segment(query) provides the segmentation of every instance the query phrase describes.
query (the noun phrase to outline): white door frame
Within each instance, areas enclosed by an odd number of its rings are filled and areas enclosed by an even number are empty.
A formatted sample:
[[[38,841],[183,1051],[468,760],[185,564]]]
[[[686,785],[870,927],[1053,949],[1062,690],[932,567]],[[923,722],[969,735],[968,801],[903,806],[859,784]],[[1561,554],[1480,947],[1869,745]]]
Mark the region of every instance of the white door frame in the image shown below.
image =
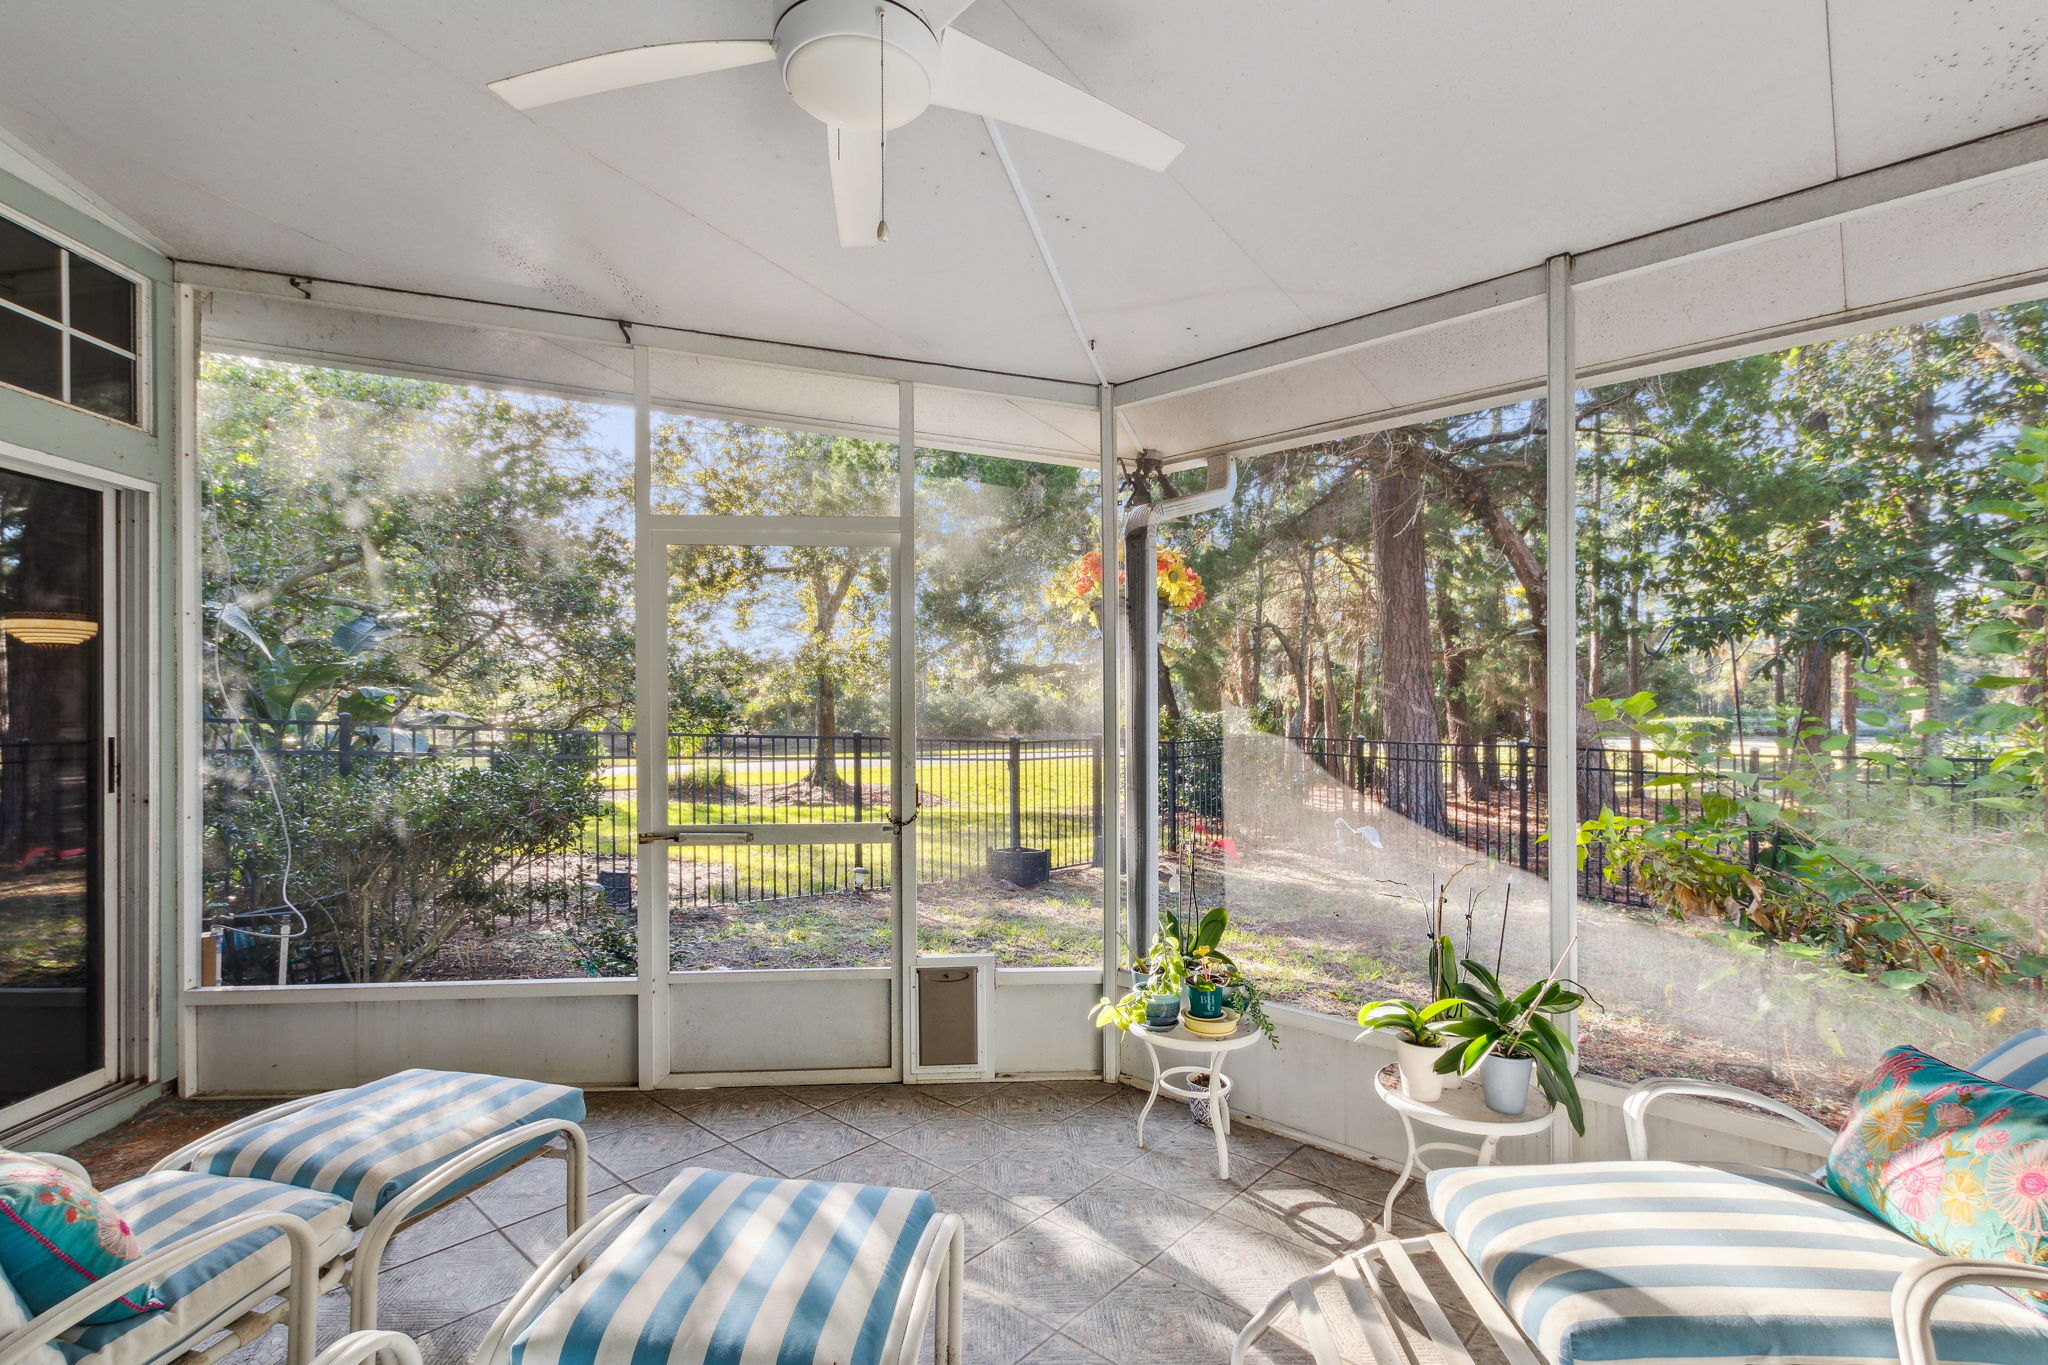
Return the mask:
[[[728,516],[654,512],[649,348],[634,346],[635,461],[636,836],[678,829],[666,823],[669,662],[667,628],[670,547],[684,545],[874,548],[888,551],[891,601],[889,715],[892,818],[880,821],[680,827],[707,840],[775,845],[815,843],[883,845],[892,847],[892,999],[889,1080],[906,1074],[909,986],[916,953],[915,739],[914,677],[915,465],[913,385],[900,383],[898,515],[892,516]],[[695,976],[670,972],[669,843],[636,841],[638,1045],[638,1083],[642,1089],[707,1081],[701,1073],[678,1077],[673,1054],[672,993]],[[790,1078],[779,1073],[719,1073],[722,1085]],[[847,1080],[877,1080],[871,1070],[844,1073]],[[837,1079],[839,1074],[804,1073],[802,1081]],[[648,823],[646,812],[660,812],[660,822]]]
[[[0,468],[99,493],[101,509],[101,734],[121,780],[109,784],[102,756],[99,787],[99,892],[101,1049],[99,1067],[0,1109],[0,1132],[29,1123],[122,1082],[151,1079],[155,1049],[154,972],[158,923],[155,841],[141,824],[152,807],[139,797],[154,788],[152,709],[158,686],[153,616],[155,550],[153,484],[0,440]]]

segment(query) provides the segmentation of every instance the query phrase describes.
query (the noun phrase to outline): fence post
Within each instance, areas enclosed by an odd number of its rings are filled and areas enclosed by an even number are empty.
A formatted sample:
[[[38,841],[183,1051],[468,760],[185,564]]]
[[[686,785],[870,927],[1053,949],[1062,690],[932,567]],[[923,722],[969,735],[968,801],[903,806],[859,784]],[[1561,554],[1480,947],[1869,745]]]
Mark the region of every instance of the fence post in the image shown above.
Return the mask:
[[[850,736],[853,742],[854,792],[854,822],[861,822],[864,818],[864,734],[856,730]],[[864,866],[864,846],[855,845],[853,867],[859,868]]]
[[[349,713],[342,711],[339,715],[338,738],[339,762],[339,774],[347,777],[351,770],[352,760],[350,752],[352,735],[352,720]]]
[[[1530,740],[1524,737],[1516,740],[1516,777],[1518,808],[1518,827],[1519,865],[1524,870],[1529,870],[1531,853],[1529,820],[1530,808]]]
[[[1169,852],[1177,853],[1179,849],[1178,828],[1179,794],[1179,764],[1180,740],[1169,740],[1163,746],[1166,764],[1165,773],[1167,788],[1167,843]]]
[[[1103,844],[1104,838],[1102,792],[1103,741],[1100,735],[1090,738],[1090,774],[1091,812],[1093,824],[1093,852],[1091,865],[1101,867],[1103,863]]]
[[[1021,829],[1021,737],[1014,735],[1009,738],[1008,760],[1009,814],[1009,847],[1013,849],[1023,848]]]

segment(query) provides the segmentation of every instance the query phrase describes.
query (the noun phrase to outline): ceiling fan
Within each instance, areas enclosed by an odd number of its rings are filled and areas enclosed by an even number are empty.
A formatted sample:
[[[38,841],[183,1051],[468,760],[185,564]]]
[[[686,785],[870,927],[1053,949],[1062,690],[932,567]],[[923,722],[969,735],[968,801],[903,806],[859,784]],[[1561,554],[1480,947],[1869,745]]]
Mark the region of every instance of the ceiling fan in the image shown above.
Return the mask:
[[[824,125],[841,246],[869,245],[889,239],[884,207],[886,135],[936,105],[1032,129],[1162,172],[1183,149],[1183,143],[1100,99],[949,27],[974,0],[798,0],[782,11],[769,38],[659,43],[586,57],[491,82],[488,87],[519,109],[748,65],[777,61],[783,85],[795,101]]]

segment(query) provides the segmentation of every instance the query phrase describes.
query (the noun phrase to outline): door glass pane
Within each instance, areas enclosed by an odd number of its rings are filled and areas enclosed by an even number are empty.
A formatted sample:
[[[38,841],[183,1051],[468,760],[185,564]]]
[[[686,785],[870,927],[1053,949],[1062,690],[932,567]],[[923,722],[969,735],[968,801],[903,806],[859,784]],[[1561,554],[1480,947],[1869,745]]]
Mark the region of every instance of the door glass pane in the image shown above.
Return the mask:
[[[797,825],[883,820],[890,812],[889,712],[890,588],[888,551],[873,547],[671,546],[667,624],[670,708],[666,824],[682,826],[736,824]],[[677,845],[669,858],[672,934],[677,968],[881,965],[889,961],[890,846],[832,845]]]
[[[103,1064],[101,925],[99,921],[101,762],[104,738],[100,705],[102,572],[100,494],[32,476],[0,471],[0,786],[0,1040],[0,1106],[9,1105],[98,1069]]]
[[[60,316],[60,249],[41,236],[5,219],[0,219],[0,299],[54,319]]]
[[[51,398],[62,399],[62,333],[55,327],[9,309],[0,309],[0,382]]]

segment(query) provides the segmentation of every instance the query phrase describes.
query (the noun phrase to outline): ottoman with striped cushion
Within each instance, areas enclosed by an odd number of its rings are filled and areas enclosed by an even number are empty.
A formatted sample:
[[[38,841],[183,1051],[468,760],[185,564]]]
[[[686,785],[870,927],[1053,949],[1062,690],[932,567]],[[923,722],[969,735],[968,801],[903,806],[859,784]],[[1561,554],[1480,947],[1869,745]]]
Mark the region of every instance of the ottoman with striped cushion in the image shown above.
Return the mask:
[[[577,1088],[489,1074],[409,1069],[361,1086],[319,1094],[250,1116],[190,1144],[157,1164],[157,1171],[184,1169],[264,1181],[331,1194],[343,1201],[360,1235],[346,1269],[353,1331],[375,1327],[380,1260],[392,1237],[415,1220],[428,1216],[537,1155],[565,1158],[564,1209],[568,1229],[581,1225],[585,1207],[587,1143],[580,1127],[585,1101]]]
[[[929,1192],[688,1168],[635,1211],[606,1215],[631,1219],[583,1274],[523,1325],[503,1318],[480,1350],[477,1365],[497,1365],[495,1354],[515,1365],[651,1365],[688,1362],[761,1365],[909,1365],[917,1359],[922,1322],[938,1307],[941,1363],[957,1360],[959,1218],[938,1211]],[[508,1317],[544,1295],[547,1277],[581,1252],[567,1243],[507,1309]]]
[[[336,1194],[350,1202],[353,1221],[361,1227],[397,1195],[443,1163],[489,1139],[541,1119],[580,1122],[584,1116],[583,1094],[576,1088],[486,1074],[410,1069],[355,1088],[328,1092],[267,1121],[261,1113],[193,1146],[194,1170],[273,1181]],[[541,1137],[467,1174],[440,1202],[457,1198],[531,1156],[551,1139]]]
[[[1520,1167],[1481,1167],[1435,1172],[1427,1180],[1431,1210],[1530,1339],[1558,1363],[1826,1362],[1830,1365],[1892,1365],[1898,1360],[1889,1297],[1901,1270],[1936,1255],[1794,1171],[1662,1161],[1627,1161]],[[2048,1320],[1996,1289],[1972,1287],[1950,1293],[1935,1314],[1935,1341],[1946,1365],[2035,1365],[2048,1360]]]
[[[2048,1030],[2035,1028],[2021,1032],[1964,1068],[1979,1076],[2015,1088],[2048,1094]]]

